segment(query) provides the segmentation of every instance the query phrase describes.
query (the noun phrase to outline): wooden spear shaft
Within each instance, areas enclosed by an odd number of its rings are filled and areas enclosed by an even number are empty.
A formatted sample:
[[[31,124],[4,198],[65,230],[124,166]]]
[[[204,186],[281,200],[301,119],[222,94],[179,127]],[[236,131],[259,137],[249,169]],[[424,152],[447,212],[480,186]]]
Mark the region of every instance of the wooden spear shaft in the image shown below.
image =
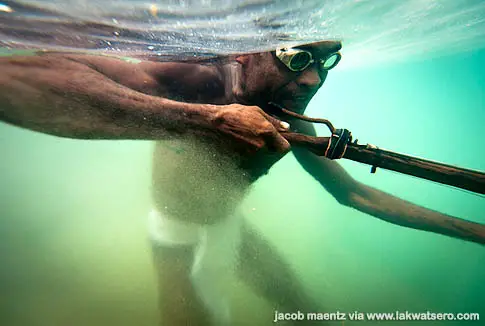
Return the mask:
[[[441,163],[410,156],[376,148],[373,146],[348,143],[343,158],[362,163],[371,165],[374,169],[378,167],[421,178],[471,191],[476,193],[485,194],[485,173],[468,169],[461,168]],[[281,134],[294,146],[302,146],[320,156],[324,156],[330,141],[330,137],[314,137],[296,133],[286,132]]]

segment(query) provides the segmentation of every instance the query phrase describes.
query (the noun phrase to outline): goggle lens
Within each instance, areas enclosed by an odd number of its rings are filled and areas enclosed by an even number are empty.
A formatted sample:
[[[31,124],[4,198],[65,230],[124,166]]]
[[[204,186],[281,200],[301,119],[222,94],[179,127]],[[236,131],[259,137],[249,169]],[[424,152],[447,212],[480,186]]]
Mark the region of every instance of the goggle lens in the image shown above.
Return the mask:
[[[336,53],[333,54],[325,60],[321,62],[321,68],[324,70],[329,70],[335,67],[337,64],[339,60],[339,55]]]
[[[300,52],[295,54],[292,58],[290,62],[291,69],[295,70],[296,71],[301,71],[303,70],[311,63],[312,59],[310,53],[304,52]]]

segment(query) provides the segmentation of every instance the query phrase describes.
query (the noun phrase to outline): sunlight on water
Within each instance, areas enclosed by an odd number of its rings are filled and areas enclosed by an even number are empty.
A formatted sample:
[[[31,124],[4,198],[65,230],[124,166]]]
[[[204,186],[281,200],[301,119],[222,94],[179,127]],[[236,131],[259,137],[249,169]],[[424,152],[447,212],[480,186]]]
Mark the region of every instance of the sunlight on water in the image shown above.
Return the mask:
[[[3,8],[12,8],[0,11],[0,46],[12,48],[62,48],[97,51],[128,55],[193,55],[247,52],[272,49],[280,45],[300,44],[325,39],[342,39],[345,46],[345,58],[340,67],[366,66],[402,60],[412,60],[414,56],[439,56],[485,47],[485,2],[478,0],[414,0],[406,1],[334,0],[322,1],[318,0],[292,1],[248,0],[243,1],[227,0],[112,1],[108,2],[63,0],[44,1],[4,1]]]

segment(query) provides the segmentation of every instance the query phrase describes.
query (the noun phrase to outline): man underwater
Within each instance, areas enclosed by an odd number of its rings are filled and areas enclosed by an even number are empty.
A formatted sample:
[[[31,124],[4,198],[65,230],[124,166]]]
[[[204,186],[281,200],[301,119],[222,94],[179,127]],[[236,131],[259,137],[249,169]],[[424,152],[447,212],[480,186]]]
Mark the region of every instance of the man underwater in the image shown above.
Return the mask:
[[[263,175],[282,157],[291,150],[303,168],[342,204],[395,224],[456,237],[459,230],[468,232],[467,240],[485,244],[485,226],[446,215],[423,208],[362,184],[352,178],[335,162],[301,148],[291,147],[281,133],[291,130],[314,136],[316,132],[310,123],[290,118],[286,121],[269,114],[268,102],[272,102],[298,113],[303,113],[308,103],[325,81],[328,73],[340,60],[341,42],[324,41],[275,51],[241,55],[204,62],[157,62],[143,61],[135,65],[113,57],[60,53],[45,53],[28,57],[16,56],[0,58],[0,116],[2,120],[20,127],[57,136],[84,139],[131,139],[156,140],[153,163],[153,209],[149,215],[149,233],[159,277],[160,308],[162,313],[162,325],[231,325],[231,315],[226,294],[227,279],[233,271],[280,311],[321,311],[306,294],[289,267],[266,241],[242,219],[237,207],[253,182]]]

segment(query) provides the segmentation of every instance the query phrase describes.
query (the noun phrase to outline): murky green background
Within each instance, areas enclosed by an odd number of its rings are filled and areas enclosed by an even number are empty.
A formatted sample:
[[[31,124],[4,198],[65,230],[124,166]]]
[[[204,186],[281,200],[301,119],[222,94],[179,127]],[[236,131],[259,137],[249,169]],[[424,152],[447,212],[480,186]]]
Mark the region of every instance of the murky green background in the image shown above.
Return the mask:
[[[157,317],[155,278],[146,233],[147,212],[150,208],[150,176],[152,143],[131,141],[80,141],[56,138],[0,124],[0,324],[5,326],[110,325],[156,325]],[[243,205],[248,219],[276,245],[296,270],[313,296],[321,302],[322,311],[363,312],[409,311],[460,312],[480,312],[481,322],[414,322],[413,325],[480,325],[485,318],[485,249],[478,245],[392,225],[338,204],[324,189],[300,168],[291,154],[276,165],[270,174],[258,182]],[[368,142],[387,149],[485,171],[485,148],[482,137],[485,120],[485,51],[423,61],[415,57],[406,62],[374,68],[331,71],[326,83],[310,105],[307,115],[329,118],[337,127],[349,128],[362,144]],[[369,173],[370,167],[351,162],[342,162],[353,177],[362,182],[426,207],[459,217],[485,223],[485,201],[483,197],[380,169],[375,176]],[[238,325],[270,325],[273,319],[273,310],[253,295],[241,284],[236,284],[234,298]],[[322,127],[320,135],[328,135]]]

